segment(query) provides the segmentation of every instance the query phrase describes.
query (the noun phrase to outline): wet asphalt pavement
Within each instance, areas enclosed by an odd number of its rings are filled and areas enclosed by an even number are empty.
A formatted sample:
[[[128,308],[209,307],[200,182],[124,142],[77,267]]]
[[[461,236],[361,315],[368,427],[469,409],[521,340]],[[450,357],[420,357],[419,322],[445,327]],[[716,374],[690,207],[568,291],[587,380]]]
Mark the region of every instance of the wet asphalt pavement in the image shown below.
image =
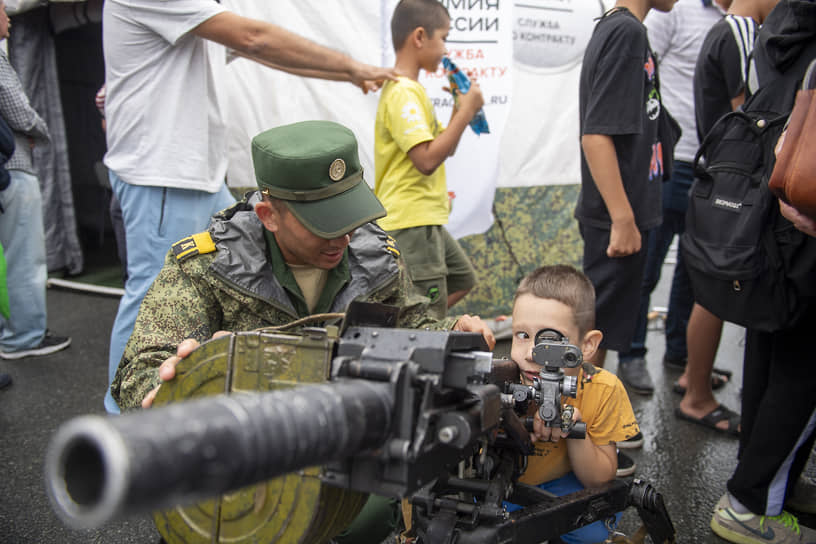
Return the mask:
[[[13,362],[0,360],[0,372],[11,373],[14,385],[0,392],[0,542],[17,544],[80,543],[158,543],[159,536],[148,516],[110,523],[102,529],[78,531],[66,528],[50,508],[43,481],[43,462],[46,445],[58,426],[71,417],[90,413],[103,414],[103,396],[106,385],[108,337],[118,304],[118,298],[51,288],[48,293],[49,327],[58,334],[70,335],[74,341],[69,349],[52,355]],[[627,450],[637,463],[636,475],[650,483],[662,494],[678,535],[678,542],[723,543],[708,528],[712,508],[724,491],[726,481],[736,465],[737,440],[675,418],[674,411],[680,397],[670,389],[679,372],[663,368],[662,362],[664,338],[661,330],[651,330],[648,336],[648,365],[658,390],[650,397],[632,395],[631,399],[645,437],[645,444],[641,450]],[[738,411],[744,331],[738,327],[726,325],[715,365],[733,370],[732,382],[717,393],[718,400]],[[662,280],[652,299],[652,305],[666,305],[670,265],[665,265]],[[624,515],[622,529],[630,535],[640,525],[636,512],[630,508]],[[614,371],[616,367],[615,353],[609,353],[607,368]],[[807,525],[816,527],[816,517],[800,518]]]

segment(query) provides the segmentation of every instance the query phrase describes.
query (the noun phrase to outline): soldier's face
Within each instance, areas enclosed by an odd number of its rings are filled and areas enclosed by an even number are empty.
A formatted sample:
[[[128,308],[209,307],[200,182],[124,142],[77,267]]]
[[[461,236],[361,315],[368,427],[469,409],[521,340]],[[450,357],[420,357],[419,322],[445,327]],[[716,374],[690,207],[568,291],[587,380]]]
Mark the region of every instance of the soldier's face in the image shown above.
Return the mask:
[[[268,202],[263,202],[256,205],[256,212],[266,228],[273,232],[277,243],[285,260],[289,264],[299,266],[311,266],[328,270],[334,268],[339,264],[350,241],[353,231],[335,239],[326,239],[318,237],[303,226],[298,219],[283,206],[274,206]]]

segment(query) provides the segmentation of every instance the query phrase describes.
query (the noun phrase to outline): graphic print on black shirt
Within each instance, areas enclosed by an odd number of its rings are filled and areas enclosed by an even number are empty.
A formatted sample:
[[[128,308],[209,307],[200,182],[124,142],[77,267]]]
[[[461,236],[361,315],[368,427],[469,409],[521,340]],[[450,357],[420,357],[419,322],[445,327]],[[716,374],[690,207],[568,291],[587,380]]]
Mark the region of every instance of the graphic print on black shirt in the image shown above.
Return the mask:
[[[612,137],[625,191],[633,211],[637,225],[642,231],[660,225],[661,217],[662,154],[657,132],[660,103],[656,82],[655,62],[650,49],[645,26],[627,10],[617,10],[604,17],[596,26],[586,50],[581,71],[579,95],[580,134],[600,134]],[[583,151],[581,157],[582,185],[574,215],[580,222],[599,228],[610,229],[611,222],[608,211],[588,168]]]

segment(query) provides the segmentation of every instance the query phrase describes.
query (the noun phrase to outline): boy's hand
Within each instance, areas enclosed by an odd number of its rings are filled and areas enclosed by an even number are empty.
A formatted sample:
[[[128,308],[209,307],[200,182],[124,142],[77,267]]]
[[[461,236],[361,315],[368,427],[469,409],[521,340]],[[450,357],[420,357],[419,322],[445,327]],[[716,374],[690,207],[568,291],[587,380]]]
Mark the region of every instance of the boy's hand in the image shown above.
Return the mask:
[[[799,212],[796,208],[784,202],[780,199],[779,201],[780,211],[783,216],[793,223],[795,228],[812,237],[816,237],[816,220]]]
[[[557,443],[561,438],[567,438],[568,434],[562,431],[560,426],[554,427],[549,427],[544,420],[542,420],[536,409],[533,422],[533,433],[531,433],[531,440],[534,442],[553,442]],[[581,420],[581,415],[578,408],[574,407],[573,415],[572,419],[573,425]]]
[[[484,98],[480,86],[474,81],[473,81],[470,88],[467,93],[463,94],[459,93],[459,102],[458,109],[466,113],[471,118],[475,115],[484,104]]]
[[[637,252],[641,249],[641,234],[633,218],[629,221],[613,221],[611,227],[609,244],[606,252],[608,257],[612,258],[629,256]]]
[[[182,341],[177,347],[177,354],[168,358],[159,366],[159,375],[163,382],[171,380],[175,377],[175,371],[177,364],[195,350],[200,345],[198,341],[191,338]],[[150,408],[156,396],[161,385],[159,385],[149,392],[142,401],[141,405],[143,409]],[[212,339],[218,338],[222,336],[230,334],[230,332],[221,330],[213,334]]]

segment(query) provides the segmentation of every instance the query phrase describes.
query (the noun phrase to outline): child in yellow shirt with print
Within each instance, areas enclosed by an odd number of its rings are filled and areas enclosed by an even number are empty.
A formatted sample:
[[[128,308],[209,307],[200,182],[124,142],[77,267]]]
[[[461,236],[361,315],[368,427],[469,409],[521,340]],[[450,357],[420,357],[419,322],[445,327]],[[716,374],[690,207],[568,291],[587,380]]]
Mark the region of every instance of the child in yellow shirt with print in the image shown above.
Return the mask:
[[[387,216],[378,221],[379,225],[395,238],[415,285],[431,299],[433,311],[439,319],[446,315],[447,309],[467,294],[475,283],[475,271],[461,247],[445,228],[450,210],[443,161],[454,153],[464,130],[485,102],[479,86],[474,82],[468,92],[460,96],[448,125],[444,130],[436,118],[433,107],[424,88],[418,81],[420,70],[435,73],[446,51],[445,42],[450,29],[450,17],[446,8],[437,0],[401,0],[396,7],[391,20],[392,39],[396,55],[395,68],[400,76],[397,81],[387,81],[382,90],[375,123],[375,194],[387,210]]]
[[[564,368],[565,375],[577,376],[577,395],[575,399],[562,397],[563,401],[575,407],[573,420],[586,422],[585,439],[566,439],[560,428],[548,428],[536,413],[533,436],[537,453],[528,458],[528,466],[519,481],[542,488],[558,496],[607,483],[616,477],[617,466],[616,443],[638,434],[639,428],[626,391],[617,376],[586,361],[595,353],[603,336],[601,331],[594,329],[595,315],[594,286],[584,274],[568,265],[539,267],[524,278],[516,291],[512,316],[512,336],[511,358],[519,366],[522,383],[531,384],[543,368],[534,361],[532,353],[537,333],[547,328],[581,350],[584,362],[576,368]],[[601,521],[560,536],[563,541],[569,543],[592,543],[604,541],[609,534]],[[508,511],[519,510],[519,506],[505,502]]]

